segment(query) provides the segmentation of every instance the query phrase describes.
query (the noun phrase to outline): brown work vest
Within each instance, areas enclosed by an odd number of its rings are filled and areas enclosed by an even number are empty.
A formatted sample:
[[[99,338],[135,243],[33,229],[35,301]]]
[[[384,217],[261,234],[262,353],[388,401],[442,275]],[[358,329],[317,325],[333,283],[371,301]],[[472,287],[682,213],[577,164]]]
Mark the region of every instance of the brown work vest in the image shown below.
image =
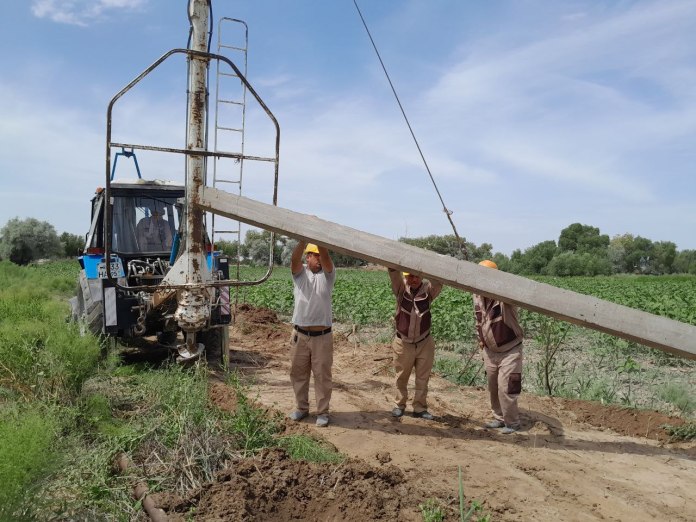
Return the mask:
[[[516,308],[510,304],[474,294],[474,306],[476,318],[476,327],[479,340],[489,349],[494,352],[506,352],[523,342],[523,332],[517,316]]]
[[[429,335],[431,326],[431,317],[430,306],[432,301],[431,288],[431,283],[428,281],[424,281],[414,295],[410,287],[405,286],[404,290],[397,298],[397,305],[396,309],[395,322],[397,333],[404,341],[411,343],[415,343],[420,341]]]

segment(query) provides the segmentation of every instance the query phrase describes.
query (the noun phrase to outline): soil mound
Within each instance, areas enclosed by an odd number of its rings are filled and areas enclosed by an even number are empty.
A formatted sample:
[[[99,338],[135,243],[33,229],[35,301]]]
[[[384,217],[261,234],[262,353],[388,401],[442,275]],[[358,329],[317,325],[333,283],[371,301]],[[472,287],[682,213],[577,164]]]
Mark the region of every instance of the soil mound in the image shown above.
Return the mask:
[[[419,511],[413,500],[421,497],[407,482],[403,472],[394,466],[375,468],[362,461],[351,459],[341,464],[322,465],[293,460],[282,449],[263,451],[257,458],[240,460],[233,467],[218,474],[214,483],[194,492],[184,499],[160,499],[160,507],[166,509],[172,520],[182,520],[193,511],[196,520],[255,521],[321,520],[343,521],[372,520],[396,521],[417,520]]]

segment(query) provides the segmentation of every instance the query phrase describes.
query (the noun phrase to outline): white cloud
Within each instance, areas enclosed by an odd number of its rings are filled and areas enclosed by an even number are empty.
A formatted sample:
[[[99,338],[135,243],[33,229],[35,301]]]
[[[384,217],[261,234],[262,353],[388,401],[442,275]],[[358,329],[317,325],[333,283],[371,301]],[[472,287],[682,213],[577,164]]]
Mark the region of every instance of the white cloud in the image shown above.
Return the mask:
[[[109,11],[120,10],[138,10],[149,0],[34,0],[31,6],[32,13],[39,18],[46,18],[58,23],[81,26],[87,26],[91,22],[100,20],[106,16]]]

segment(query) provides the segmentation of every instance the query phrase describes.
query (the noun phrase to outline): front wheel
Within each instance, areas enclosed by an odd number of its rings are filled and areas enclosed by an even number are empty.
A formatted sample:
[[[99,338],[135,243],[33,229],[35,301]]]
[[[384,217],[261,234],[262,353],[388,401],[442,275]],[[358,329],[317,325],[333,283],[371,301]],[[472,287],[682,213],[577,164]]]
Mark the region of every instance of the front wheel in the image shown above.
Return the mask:
[[[198,334],[198,341],[204,345],[205,351],[205,357],[209,366],[212,368],[220,370],[226,368],[229,336],[227,326],[217,328],[213,328],[203,331]]]

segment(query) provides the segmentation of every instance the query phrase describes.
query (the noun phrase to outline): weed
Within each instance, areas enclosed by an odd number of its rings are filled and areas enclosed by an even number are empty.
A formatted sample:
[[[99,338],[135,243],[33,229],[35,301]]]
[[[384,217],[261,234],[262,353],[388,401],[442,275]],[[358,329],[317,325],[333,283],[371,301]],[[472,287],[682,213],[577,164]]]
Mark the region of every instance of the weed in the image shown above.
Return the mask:
[[[418,505],[420,510],[423,518],[423,522],[441,522],[445,520],[445,512],[442,506],[438,500],[433,498],[431,498]]]
[[[20,502],[49,468],[57,462],[54,445],[61,427],[60,413],[56,407],[45,407],[41,404],[27,405],[10,405],[0,407],[0,479],[0,519],[10,515]]]
[[[680,426],[664,425],[662,426],[668,433],[671,437],[669,442],[684,441],[688,441],[696,439],[696,422],[690,422]]]
[[[278,445],[286,450],[291,457],[296,460],[301,460],[318,463],[329,463],[336,464],[345,460],[345,456],[336,451],[337,450],[325,442],[317,440],[305,435],[288,435],[277,439]]]
[[[458,466],[459,498],[459,509],[461,522],[467,522],[471,521],[482,522],[488,522],[490,519],[490,514],[484,513],[482,503],[477,500],[472,500],[469,505],[467,510],[467,503],[464,494],[462,475],[461,466]]]
[[[454,357],[447,353],[440,353],[437,357],[434,364],[434,371],[446,379],[457,384],[469,386],[480,385],[485,385],[485,372],[482,371],[483,365],[479,355],[480,351],[475,345],[469,353]]]
[[[536,331],[534,338],[541,347],[542,351],[540,360],[536,364],[537,374],[545,392],[549,395],[554,395],[556,388],[564,385],[553,380],[558,361],[557,356],[559,348],[566,338],[570,327],[567,323],[536,314],[537,319],[533,326]]]
[[[685,416],[691,415],[696,409],[696,399],[693,395],[688,387],[680,383],[671,382],[667,384],[660,390],[658,394],[661,399],[673,405]]]
[[[231,421],[232,427],[243,455],[248,456],[264,448],[274,446],[274,436],[280,431],[281,413],[271,414],[267,409],[256,406],[247,396],[248,386],[243,385],[237,373],[233,373],[228,380],[235,390],[237,401],[237,409]]]

